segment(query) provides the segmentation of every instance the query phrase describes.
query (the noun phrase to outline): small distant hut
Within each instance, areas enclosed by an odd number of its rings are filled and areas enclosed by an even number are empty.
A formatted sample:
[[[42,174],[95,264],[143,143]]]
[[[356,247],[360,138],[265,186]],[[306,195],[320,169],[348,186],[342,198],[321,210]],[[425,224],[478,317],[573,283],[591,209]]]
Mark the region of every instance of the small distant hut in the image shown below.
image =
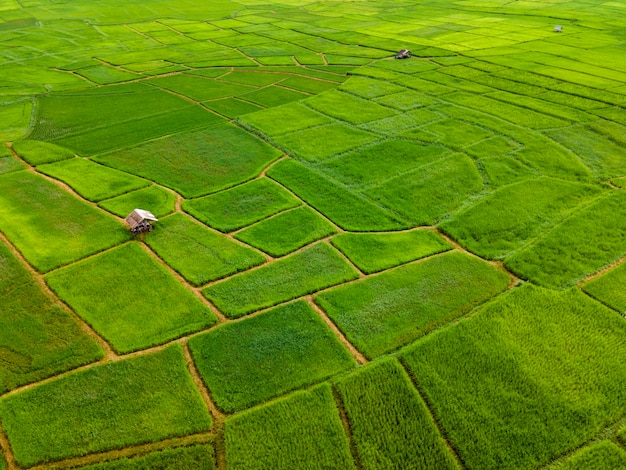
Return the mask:
[[[561,31],[562,33],[562,26],[560,25],[556,25],[554,28],[554,32],[560,33]]]
[[[150,212],[145,210],[139,209],[134,209],[124,220],[129,224],[130,230],[134,235],[149,232],[153,230],[153,228],[150,222],[154,222],[159,220]]]
[[[403,49],[399,51],[394,55],[395,60],[396,59],[407,59],[411,57],[412,53],[413,52],[407,49]]]

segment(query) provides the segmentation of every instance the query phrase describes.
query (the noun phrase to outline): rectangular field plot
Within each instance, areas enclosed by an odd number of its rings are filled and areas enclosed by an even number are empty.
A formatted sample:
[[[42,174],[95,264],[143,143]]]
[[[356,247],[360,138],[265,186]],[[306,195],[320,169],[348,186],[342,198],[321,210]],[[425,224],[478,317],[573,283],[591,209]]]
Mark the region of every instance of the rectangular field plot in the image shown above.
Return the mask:
[[[74,157],[74,152],[66,148],[50,143],[33,140],[24,140],[22,141],[13,142],[12,146],[14,150],[19,156],[32,165],[37,165],[46,163],[50,163],[67,159]]]
[[[253,271],[239,275],[204,289],[203,293],[210,300],[227,316],[233,318],[298,297],[311,293],[324,288],[357,278],[357,273],[335,250],[325,243],[319,243],[303,251]]]
[[[329,385],[323,384],[309,391],[300,391],[271,403],[239,414],[227,420],[225,428],[226,463],[228,467],[246,470],[292,470],[296,468],[330,468],[338,470],[355,470],[348,443]]]
[[[181,347],[175,345],[161,351],[90,368],[5,398],[0,401],[0,416],[18,464],[24,466],[144,443],[158,441],[167,438],[208,431],[211,425],[211,417],[188,371]]]
[[[322,113],[341,120],[346,121],[352,124],[361,124],[375,120],[386,118],[395,115],[396,111],[385,107],[371,101],[365,100],[343,92],[331,90],[311,98],[306,101],[306,105]]]
[[[491,469],[539,468],[551,461],[553,457],[584,443],[622,415],[626,400],[618,391],[626,387],[626,373],[621,365],[626,349],[623,339],[626,332],[625,321],[611,310],[576,290],[555,292],[528,285],[516,289],[489,305],[469,320],[434,334],[418,342],[405,353],[403,358],[453,445],[468,468]]]
[[[222,125],[171,136],[97,158],[96,160],[108,166],[145,177],[176,190],[186,197],[197,197],[224,189],[247,180],[257,175],[270,163],[280,156],[280,152],[256,137],[230,124]]]
[[[338,83],[297,76],[292,76],[281,82],[281,86],[283,86],[300,91],[311,93],[319,93],[336,87]]]
[[[256,87],[252,87],[240,84],[222,82],[193,75],[180,74],[166,77],[153,79],[147,82],[152,85],[171,90],[188,97],[196,101],[203,101],[240,95],[247,92],[254,91]]]
[[[205,197],[183,202],[183,208],[190,214],[210,226],[224,232],[232,231],[251,224],[284,210],[296,207],[303,203],[279,185],[267,178],[261,178],[229,190]]]
[[[362,281],[333,289],[316,296],[315,300],[358,349],[370,358],[392,351],[411,342],[442,324],[466,313],[477,305],[502,292],[510,282],[510,278],[503,272],[473,257],[455,252],[418,263],[400,267]]]
[[[611,270],[599,277],[591,281],[583,286],[583,290],[595,298],[607,305],[617,310],[621,313],[626,313],[626,263],[622,263],[621,265]]]
[[[260,249],[274,257],[279,257],[292,252],[315,241],[333,234],[337,231],[333,225],[309,207],[301,207],[282,213],[243,230],[235,235],[236,238],[250,245]]]
[[[587,470],[610,469],[626,468],[626,453],[623,448],[610,441],[606,440],[595,443],[583,448],[576,452],[559,465],[553,467],[554,470]]]
[[[600,187],[553,179],[544,177],[507,186],[497,191],[462,213],[441,224],[442,229],[469,250],[489,259],[503,258],[522,247],[534,238],[556,225],[579,206],[600,195],[602,191]]]
[[[149,181],[81,158],[74,158],[63,161],[39,166],[38,170],[47,175],[66,183],[82,196],[91,201],[96,201],[117,196],[150,185]]]
[[[228,238],[218,232],[217,233],[181,214],[175,214],[157,222],[154,230],[144,241],[168,264],[192,284],[197,286],[255,266],[262,263],[266,260],[263,255]]]
[[[120,223],[76,198],[54,184],[29,172],[16,172],[0,176],[0,229],[17,247],[29,262],[42,272],[47,271],[118,244],[130,238],[130,235]]]
[[[378,98],[383,96],[409,91],[403,87],[387,81],[374,79],[365,77],[352,77],[342,84],[339,89],[361,97],[367,99]]]
[[[161,217],[175,211],[176,196],[172,192],[154,185],[149,187],[135,191],[110,199],[102,201],[97,205],[120,217],[125,217],[129,214],[136,208],[142,208],[149,211],[157,217]]]
[[[320,317],[306,302],[300,301],[279,307],[255,317],[225,325],[211,332],[192,338],[189,343],[193,358],[202,377],[218,406],[228,412],[241,410],[292,390],[318,382],[356,365],[355,361]]]
[[[241,99],[267,107],[271,107],[278,106],[307,98],[309,95],[303,93],[272,85],[240,96]]]
[[[169,272],[142,249],[138,244],[134,242],[49,274],[45,278],[52,289],[119,352],[125,353],[155,345],[210,326],[217,320],[209,308],[181,285]],[[108,293],[104,298],[102,292]]]
[[[203,105],[212,110],[229,118],[234,118],[246,114],[258,111],[264,109],[259,106],[233,98],[226,98],[217,100],[204,102]]]
[[[309,204],[317,209],[343,229],[357,231],[396,230],[408,227],[408,223],[359,194],[331,180],[293,160],[285,160],[272,167],[268,172],[268,176],[275,179],[290,189]]]
[[[331,243],[343,253],[362,271],[367,274],[376,272],[451,249],[451,245],[436,234],[428,229],[407,232],[373,233],[343,233],[332,238]]]
[[[332,122],[329,118],[299,103],[289,104],[272,108],[248,115],[241,119],[246,126],[250,126],[261,131],[269,136],[273,136],[305,129],[319,125],[328,124]]]
[[[0,242],[0,296],[2,303],[0,321],[0,353],[2,357],[0,364],[0,393],[40,380],[47,377],[99,359],[103,354],[97,343],[83,332],[71,316],[51,300],[28,272],[19,262],[6,245]]]
[[[624,256],[626,251],[623,240],[626,235],[626,194],[618,191],[608,197],[599,200],[592,205],[566,219],[543,238],[506,260],[505,265],[520,276],[547,287],[560,288],[568,287]]]
[[[337,384],[347,416],[362,468],[367,470],[384,468],[441,469],[455,469],[459,468],[438,431],[423,400],[412,385],[410,378],[396,360],[388,359],[374,363],[344,378],[338,380]]]

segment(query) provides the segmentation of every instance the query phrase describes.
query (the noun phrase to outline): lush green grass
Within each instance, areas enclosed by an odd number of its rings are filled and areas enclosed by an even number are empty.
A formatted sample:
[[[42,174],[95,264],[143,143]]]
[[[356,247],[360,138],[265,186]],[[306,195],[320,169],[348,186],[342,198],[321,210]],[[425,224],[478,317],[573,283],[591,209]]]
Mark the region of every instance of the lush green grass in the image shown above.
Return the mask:
[[[192,355],[200,373],[218,406],[226,412],[233,412],[255,405],[282,394],[323,380],[355,365],[355,361],[320,317],[306,302],[301,301],[279,307],[258,316],[225,325],[208,333],[192,338],[189,343]]]
[[[55,145],[50,143],[33,140],[15,141],[12,146],[15,151],[19,156],[32,165],[37,165],[46,163],[50,163],[71,158],[75,156],[72,150]]]
[[[41,177],[28,172],[15,172],[0,176],[0,229],[17,247],[29,262],[42,273],[110,247],[127,240],[130,236],[121,223],[80,201],[54,184]]]
[[[271,107],[278,106],[295,101],[301,100],[308,97],[309,95],[299,92],[276,86],[269,86],[240,96],[242,99],[267,107]]]
[[[285,160],[270,168],[268,175],[286,186],[309,204],[317,209],[343,229],[352,231],[393,230],[407,228],[408,224],[396,216],[357,193],[352,191],[293,160]]]
[[[244,273],[204,289],[203,293],[210,300],[225,314],[230,317],[236,317],[332,286],[356,278],[356,272],[338,253],[325,243],[319,243],[303,251],[248,273]]]
[[[421,262],[397,268],[359,282],[333,289],[316,296],[315,300],[358,349],[370,358],[392,351],[413,341],[439,326],[464,314],[491,297],[503,291],[511,279],[503,272],[478,259],[458,252],[454,252]]]
[[[332,238],[331,243],[343,253],[362,271],[367,274],[380,271],[451,249],[451,245],[433,232],[429,230],[419,230],[417,231],[390,233],[342,233]]]
[[[190,446],[180,447],[156,451],[130,458],[123,458],[102,463],[78,467],[83,470],[190,470],[194,469],[201,470],[214,470],[215,468],[213,457],[214,452],[212,446],[208,444],[199,444]]]
[[[212,110],[229,118],[234,118],[246,114],[258,111],[263,108],[253,104],[233,98],[226,98],[223,99],[205,102],[203,105]]]
[[[9,154],[5,155],[0,155],[0,175],[7,173],[9,173],[26,169],[25,164],[13,156]]]
[[[216,322],[216,318],[204,304],[182,286],[169,272],[142,249],[138,243],[131,243],[46,275],[46,281],[54,291],[111,344],[116,351],[124,353],[156,345],[192,332],[208,327]]]
[[[90,368],[5,398],[0,401],[0,417],[18,464],[24,466],[142,443],[157,441],[169,437],[180,436],[209,430],[211,418],[189,373],[180,346],[176,345],[158,352]]]
[[[602,190],[598,187],[548,178],[540,178],[518,183],[502,188],[453,218],[441,224],[441,228],[469,250],[489,259],[504,258],[534,239],[542,233],[549,230],[573,212],[576,208],[600,195]]]
[[[137,208],[148,210],[157,217],[161,217],[175,211],[176,196],[172,192],[159,187],[153,184],[152,186],[99,202],[99,206],[116,215],[124,218]]]
[[[244,412],[228,419],[225,427],[226,462],[228,467],[248,470],[259,469],[291,470],[295,468],[326,469],[355,469],[350,453],[348,440],[345,435],[338,412],[335,405],[329,385],[325,384],[308,391],[301,391],[267,405]]]
[[[196,197],[221,190],[245,181],[257,175],[270,163],[279,157],[280,153],[259,139],[230,124],[224,124],[192,132],[175,135],[140,145],[136,147],[97,158],[96,160],[112,167],[148,178],[176,190],[186,197]]]
[[[194,285],[198,285],[233,274],[264,262],[264,256],[249,248],[241,245],[221,234],[213,231],[181,214],[175,214],[157,222],[154,230],[144,241],[168,264]]]
[[[619,259],[626,254],[623,240],[626,235],[626,194],[617,191],[608,197],[600,200],[565,220],[545,236],[507,260],[506,266],[522,277],[548,287],[561,288],[570,286],[607,265]]]
[[[2,358],[0,365],[0,394],[22,385],[34,382],[53,375],[99,359],[103,354],[99,346],[83,332],[71,316],[58,305],[54,303],[12,253],[7,246],[0,242],[0,297],[2,301],[2,314],[0,318],[0,354]]]
[[[295,131],[301,130],[320,125],[328,124],[332,121],[327,117],[299,103],[293,103],[257,112],[253,114],[247,115],[240,120],[247,126],[250,126],[261,131],[266,134],[273,136]]]
[[[225,232],[235,230],[263,219],[284,210],[295,207],[301,204],[299,200],[268,178],[262,178],[214,195],[183,202],[183,208],[193,216],[212,227]]]
[[[60,162],[38,166],[38,170],[43,173],[66,183],[82,196],[91,201],[98,201],[109,198],[148,186],[150,182],[132,175],[127,174],[117,170],[103,166],[82,158],[72,158]]]
[[[556,470],[608,470],[613,469],[626,468],[626,452],[620,447],[610,441],[600,441],[582,449],[574,454],[558,466],[550,467]]]
[[[412,385],[410,378],[395,359],[386,359],[370,365],[348,376],[338,380],[337,385],[350,425],[351,432],[358,454],[359,461],[363,469],[399,469],[403,468],[422,469],[454,469],[459,467],[446,447],[445,442],[439,433],[424,402]]]
[[[382,106],[374,102],[362,99],[354,96],[350,94],[335,90],[331,90],[311,98],[306,101],[307,105],[326,115],[354,124],[360,124],[389,117],[397,114],[394,110]]]
[[[366,99],[378,98],[384,96],[407,91],[406,88],[384,80],[378,80],[366,77],[360,77],[352,77],[341,85],[340,90],[348,92],[362,97]]]
[[[311,208],[304,206],[285,212],[247,228],[236,234],[236,238],[248,244],[258,248],[275,257],[282,256],[320,239],[336,233],[335,227]]]
[[[180,74],[150,80],[149,83],[153,85],[171,90],[197,101],[202,101],[241,95],[247,92],[253,91],[256,88],[238,84],[222,82],[194,75]]]
[[[536,468],[549,463],[552,457],[584,443],[611,422],[623,414],[624,398],[618,391],[626,385],[626,374],[620,364],[626,349],[623,341],[626,325],[619,315],[575,290],[560,292],[549,291],[529,285],[514,290],[488,306],[470,320],[432,335],[417,343],[403,357],[451,441],[468,467],[481,469]]]
[[[311,93],[319,93],[337,87],[336,83],[298,76],[292,76],[281,82],[281,86],[283,86],[300,91]]]
[[[622,264],[599,277],[594,279],[583,286],[583,290],[597,299],[622,313],[626,313],[626,289],[623,288],[626,284],[626,264]]]

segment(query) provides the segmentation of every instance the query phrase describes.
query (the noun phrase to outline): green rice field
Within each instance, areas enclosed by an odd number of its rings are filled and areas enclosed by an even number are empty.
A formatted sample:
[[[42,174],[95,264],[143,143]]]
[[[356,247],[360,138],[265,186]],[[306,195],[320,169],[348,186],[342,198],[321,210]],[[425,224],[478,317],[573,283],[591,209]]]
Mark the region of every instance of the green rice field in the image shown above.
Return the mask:
[[[626,103],[626,8],[620,1],[374,0],[297,2],[293,0],[99,0],[0,0],[0,470],[447,470],[626,470]],[[136,208],[153,213],[150,229],[133,235],[125,218]],[[393,58],[402,48],[411,51],[407,60]]]

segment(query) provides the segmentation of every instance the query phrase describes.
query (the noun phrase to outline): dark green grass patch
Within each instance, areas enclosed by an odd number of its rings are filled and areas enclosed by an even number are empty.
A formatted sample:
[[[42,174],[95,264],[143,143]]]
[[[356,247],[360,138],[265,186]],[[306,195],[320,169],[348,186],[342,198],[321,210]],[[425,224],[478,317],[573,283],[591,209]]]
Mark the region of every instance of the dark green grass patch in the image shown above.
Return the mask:
[[[74,153],[72,150],[50,143],[33,140],[15,141],[12,146],[15,151],[19,156],[32,165],[37,165],[45,163],[50,163],[67,159],[74,157]]]
[[[215,470],[214,458],[213,456],[214,452],[211,444],[199,444],[151,452],[143,455],[79,467],[82,470],[196,470]]]
[[[2,303],[0,322],[0,353],[2,357],[0,364],[0,393],[1,393],[99,359],[103,353],[97,344],[83,332],[69,314],[53,302],[11,252],[6,245],[0,242],[0,296]]]
[[[166,77],[152,79],[148,83],[171,90],[197,101],[204,101],[214,99],[237,96],[247,92],[254,91],[254,87],[231,83],[226,83],[201,77],[194,75],[180,74]]]
[[[0,416],[18,464],[24,466],[124,447],[210,430],[211,418],[190,375],[180,346],[176,345],[158,352],[90,368],[5,398],[0,401]]]
[[[209,333],[192,338],[189,343],[192,355],[200,373],[218,406],[228,412],[241,410],[292,390],[315,383],[355,366],[355,361],[320,317],[305,301],[298,301],[242,321],[225,325]]]
[[[315,299],[357,348],[371,358],[396,349],[413,341],[440,325],[466,313],[479,304],[504,290],[511,279],[503,272],[476,258],[456,252],[447,254],[419,263],[404,266],[347,286],[337,288],[321,294]]]
[[[626,264],[622,263],[619,267],[613,269],[583,286],[583,290],[597,299],[622,313],[626,313],[626,282]]]
[[[348,92],[362,97],[368,99],[376,98],[400,92],[407,91],[404,87],[382,80],[377,80],[365,77],[352,77],[341,85],[340,90]]]
[[[408,224],[389,212],[357,193],[351,191],[347,188],[328,179],[316,172],[293,160],[286,160],[274,166],[268,171],[268,175],[288,187],[309,204],[317,209],[343,229],[356,231],[395,230],[407,228]]]
[[[225,430],[226,462],[228,467],[246,470],[292,470],[296,468],[325,469],[355,469],[349,448],[349,443],[344,431],[329,385],[325,384],[308,391],[302,391],[264,406],[241,413],[227,420]]]
[[[208,327],[216,322],[216,318],[204,304],[182,286],[166,269],[151,257],[136,243],[130,243],[87,260],[48,274],[45,279],[52,289],[113,346],[118,352],[125,353],[163,343],[186,334]]]
[[[357,278],[357,273],[335,250],[325,243],[320,243],[305,250],[248,273],[244,273],[203,289],[204,295],[229,317],[238,317],[248,313],[317,291],[321,289]]]
[[[576,290],[555,292],[528,285],[514,290],[488,306],[470,320],[436,333],[417,343],[403,357],[452,443],[469,468],[492,469],[538,468],[550,462],[553,457],[584,443],[611,422],[622,416],[625,399],[619,391],[626,385],[626,374],[621,364],[626,348],[623,340],[626,330],[625,322],[614,312]]]
[[[240,96],[243,99],[267,107],[273,107],[300,100],[308,97],[309,95],[292,90],[272,85]]]
[[[313,79],[315,78],[308,78],[297,76],[292,76],[281,82],[281,85],[290,88],[300,91],[317,94],[330,89],[337,87],[337,83]]]
[[[90,201],[99,201],[151,185],[149,181],[111,168],[106,167],[82,158],[73,158],[55,163],[38,166],[38,170],[47,175],[65,182],[79,194]]]
[[[344,124],[329,124],[303,130],[279,136],[273,138],[273,141],[283,148],[289,153],[293,155],[309,161],[313,161],[322,160],[357,147],[371,143],[379,138],[373,134]]]
[[[610,441],[600,441],[578,451],[568,458],[561,464],[551,468],[555,470],[606,470],[626,468],[626,453],[621,447]]]
[[[468,156],[457,154],[423,167],[410,173],[396,177],[367,190],[367,194],[376,200],[399,213],[416,225],[432,225],[445,214],[458,208],[468,197],[481,191],[483,186],[483,181],[473,161]]]
[[[155,185],[135,191],[110,199],[102,201],[97,205],[120,217],[125,217],[137,208],[148,210],[157,217],[161,217],[175,211],[176,196],[172,192]]]
[[[229,232],[251,224],[284,210],[301,205],[300,201],[290,193],[268,178],[261,178],[229,190],[202,198],[183,202],[183,209],[203,222],[223,232]]]
[[[367,233],[363,234],[351,233],[343,233],[332,238],[331,243],[343,253],[362,271],[368,274],[380,271],[451,249],[451,245],[436,234],[429,230],[419,230],[415,231],[391,233]]]
[[[307,100],[306,104],[316,110],[333,117],[354,124],[360,124],[389,117],[397,113],[393,110],[382,106],[373,102],[356,97],[350,94],[335,90],[331,90],[316,96]]]
[[[187,197],[196,197],[220,190],[245,181],[257,175],[266,166],[280,156],[280,152],[254,136],[230,124],[225,124],[204,129],[171,136],[95,159],[109,166],[142,176],[177,190]]]
[[[312,242],[336,233],[334,226],[309,207],[299,207],[258,223],[236,234],[236,238],[248,244],[264,251],[272,256],[277,257],[290,253]]]
[[[626,193],[617,191],[608,197],[600,200],[564,221],[540,240],[514,255],[506,261],[507,267],[522,277],[548,287],[561,288],[570,286],[622,257],[626,254],[626,248],[623,241],[626,236]]]
[[[553,227],[569,215],[579,206],[598,196],[601,192],[600,187],[558,180],[544,177],[507,186],[494,193],[462,213],[443,223],[440,227],[469,250],[489,259],[503,258],[522,247],[534,238]]]
[[[231,119],[242,115],[258,111],[262,109],[260,106],[233,98],[219,99],[221,100],[209,101],[202,104],[208,108]]]
[[[266,258],[250,248],[242,246],[223,235],[215,232],[181,214],[175,214],[160,221],[155,225],[155,230],[144,240],[162,259],[194,285],[200,285],[249,268],[264,262]]]
[[[450,152],[442,146],[424,145],[414,142],[396,139],[389,139],[377,144],[342,155],[334,159],[324,161],[319,168],[336,179],[350,186],[363,187],[385,180],[438,160]]]
[[[122,224],[74,197],[56,185],[30,172],[15,172],[0,176],[0,229],[17,247],[29,262],[42,272],[44,272],[113,246],[130,238],[130,234],[126,231]]]
[[[246,126],[250,126],[272,136],[305,129],[319,125],[332,123],[329,118],[299,103],[295,103],[272,108],[245,116],[241,120]]]
[[[360,463],[363,469],[400,468],[424,469],[454,469],[459,468],[436,427],[423,400],[413,387],[409,377],[395,359],[387,359],[373,364],[339,380],[337,384],[350,425],[352,436],[355,443]]]

